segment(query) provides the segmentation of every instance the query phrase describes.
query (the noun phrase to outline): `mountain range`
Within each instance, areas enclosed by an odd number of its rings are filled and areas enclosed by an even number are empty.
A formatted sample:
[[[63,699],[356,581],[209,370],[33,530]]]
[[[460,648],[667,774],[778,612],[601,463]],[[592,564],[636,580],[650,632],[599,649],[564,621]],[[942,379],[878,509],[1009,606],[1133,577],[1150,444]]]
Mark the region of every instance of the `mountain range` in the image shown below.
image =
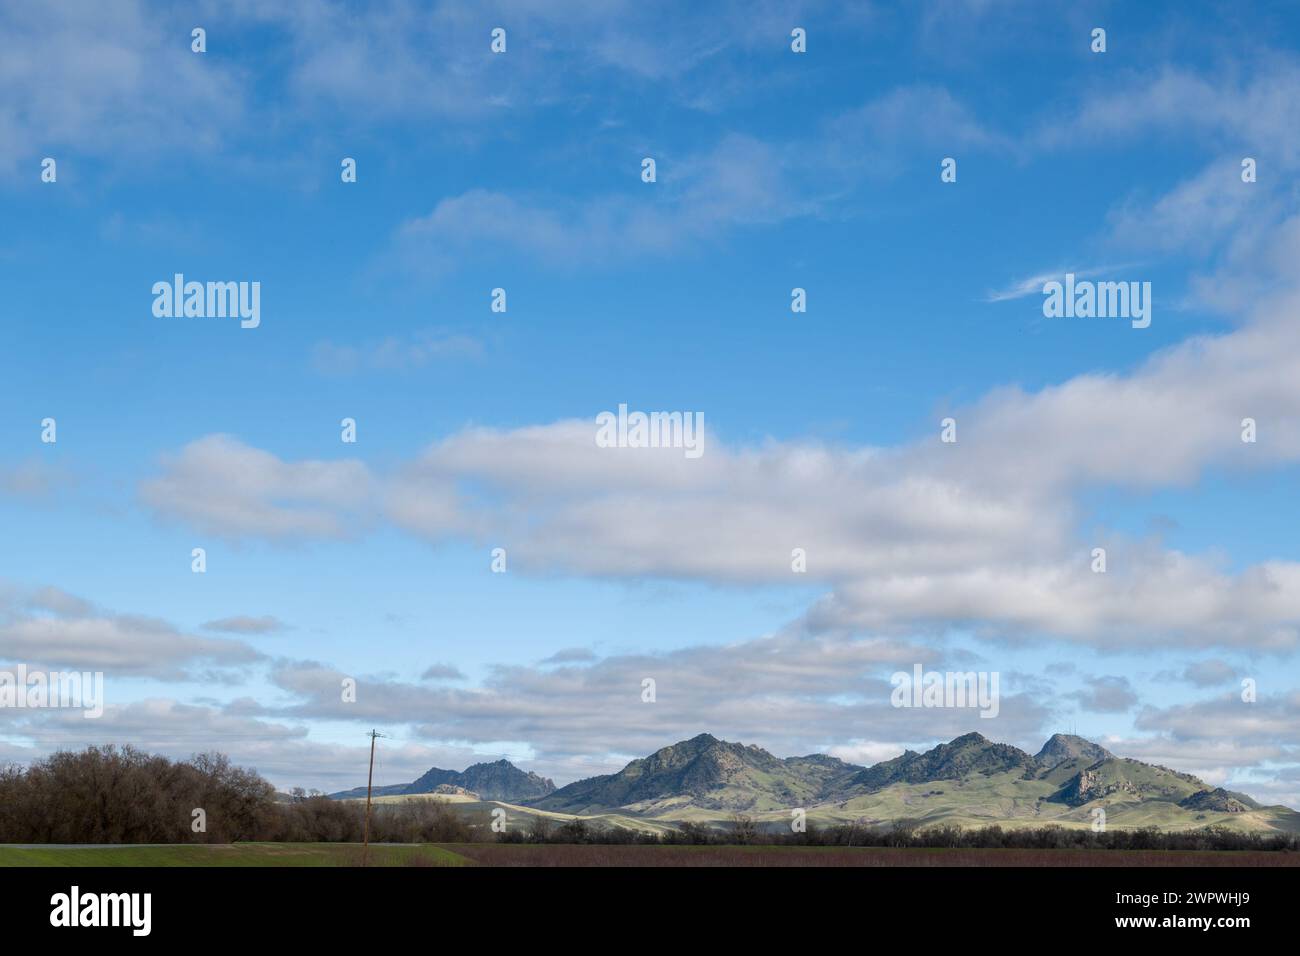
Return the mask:
[[[553,782],[534,773],[521,770],[504,758],[495,762],[475,764],[460,772],[433,767],[412,783],[382,786],[371,789],[374,796],[393,796],[424,795],[436,792],[440,788],[459,788],[477,795],[481,800],[519,802],[543,797],[556,790]],[[366,787],[358,787],[351,790],[330,794],[333,799],[353,799],[366,797]]]
[[[478,801],[504,804],[521,814],[560,818],[581,817],[603,825],[659,830],[687,821],[708,825],[726,825],[739,813],[773,828],[786,826],[798,808],[814,823],[883,825],[903,820],[927,824],[1084,827],[1094,825],[1102,808],[1108,826],[1183,829],[1220,825],[1239,830],[1300,832],[1300,814],[1283,806],[1264,806],[1244,794],[1210,786],[1192,775],[1118,756],[1082,737],[1055,733],[1035,755],[971,732],[922,753],[912,751],[865,768],[824,754],[779,758],[757,746],[728,742],[704,733],[631,762],[618,772],[580,780],[558,789],[548,780],[520,770],[507,761],[474,765],[462,773],[434,768],[412,783],[375,789],[378,796],[426,796],[439,787],[469,790]],[[332,795],[337,798],[365,797],[364,787]]]

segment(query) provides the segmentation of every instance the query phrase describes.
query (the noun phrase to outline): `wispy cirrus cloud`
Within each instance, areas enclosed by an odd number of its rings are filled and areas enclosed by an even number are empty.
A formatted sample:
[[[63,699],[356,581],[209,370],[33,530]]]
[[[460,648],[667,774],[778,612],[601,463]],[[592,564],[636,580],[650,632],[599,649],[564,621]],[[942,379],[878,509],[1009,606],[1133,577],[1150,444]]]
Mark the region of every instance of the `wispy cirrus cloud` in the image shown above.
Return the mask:
[[[14,465],[0,467],[0,494],[35,502],[49,501],[59,493],[74,486],[77,480],[70,469],[38,459],[30,459]]]
[[[1142,263],[1128,262],[1117,264],[1078,267],[1064,267],[1013,280],[1001,288],[987,293],[984,298],[984,302],[991,303],[1015,300],[1043,293],[1044,284],[1051,281],[1062,281],[1067,272],[1074,274],[1077,279],[1091,279],[1099,277],[1115,278],[1138,267]]]
[[[399,256],[416,268],[439,270],[451,268],[459,258],[486,247],[507,247],[563,268],[622,261],[642,255],[662,255],[718,238],[738,226],[776,223],[815,212],[819,200],[798,188],[791,176],[802,150],[770,144],[753,136],[733,134],[722,137],[710,150],[678,159],[661,155],[657,159],[657,183],[640,184],[640,155],[628,158],[629,190],[573,200],[514,195],[481,188],[441,200],[429,214],[403,222],[394,239]]]
[[[318,342],[311,351],[311,364],[314,370],[324,375],[345,376],[366,372],[414,371],[440,361],[483,357],[484,345],[480,338],[462,333],[437,330],[425,330],[408,336],[390,336],[362,344],[339,344],[329,341]]]
[[[5,5],[0,12],[0,169],[62,149],[81,153],[144,156],[157,149],[206,150],[222,144],[221,128],[239,120],[246,103],[246,90],[237,70],[211,70],[190,51],[188,36],[192,23],[138,0],[123,0],[110,6],[55,0],[49,3]]]

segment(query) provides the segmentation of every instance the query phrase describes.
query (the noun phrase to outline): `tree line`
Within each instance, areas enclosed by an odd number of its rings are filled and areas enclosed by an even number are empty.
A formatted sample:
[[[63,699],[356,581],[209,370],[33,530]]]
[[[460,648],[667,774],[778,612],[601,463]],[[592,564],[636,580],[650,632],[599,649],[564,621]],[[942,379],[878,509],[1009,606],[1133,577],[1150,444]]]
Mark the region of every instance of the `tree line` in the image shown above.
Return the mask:
[[[204,753],[179,762],[128,747],[109,746],[53,754],[24,768],[15,764],[0,768],[0,843],[227,843],[241,841],[294,842],[362,842],[365,803],[337,801],[297,789],[286,799],[255,771],[233,766],[226,755]],[[471,822],[435,800],[418,800],[392,806],[376,805],[371,811],[370,840],[377,842],[468,842],[476,831]]]

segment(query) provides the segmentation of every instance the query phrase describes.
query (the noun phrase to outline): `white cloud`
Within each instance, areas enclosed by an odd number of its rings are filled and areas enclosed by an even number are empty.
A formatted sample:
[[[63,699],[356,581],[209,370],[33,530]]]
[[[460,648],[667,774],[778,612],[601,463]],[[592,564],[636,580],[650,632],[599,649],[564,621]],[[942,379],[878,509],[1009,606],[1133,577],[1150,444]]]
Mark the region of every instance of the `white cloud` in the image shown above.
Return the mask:
[[[366,466],[355,460],[285,463],[269,453],[252,448],[226,435],[212,435],[186,445],[178,454],[165,458],[163,476],[141,483],[140,494],[145,504],[162,514],[189,522],[202,531],[225,537],[254,536],[283,540],[298,537],[344,537],[356,533],[365,523],[364,506],[371,489],[371,479]]]
[[[904,752],[904,748],[892,743],[856,740],[846,744],[829,747],[826,751],[829,755],[853,764],[868,766],[898,757]]]
[[[12,167],[16,162],[71,151],[78,154],[152,155],[158,149],[209,150],[220,144],[223,129],[242,115],[244,98],[237,69],[214,70],[189,48],[190,24],[136,0],[121,0],[110,5],[53,0],[38,4],[5,4],[0,10],[0,166]]]
[[[117,675],[139,675],[171,680],[182,679],[196,668],[248,666],[263,657],[242,641],[201,637],[184,633],[167,622],[148,616],[108,611],[53,587],[29,590],[10,585],[0,591],[0,661],[79,671],[102,671]]]
[[[1138,697],[1127,678],[1120,676],[1095,677],[1086,681],[1088,689],[1072,695],[1078,702],[1082,710],[1094,713],[1123,713],[1133,708],[1138,703]]]
[[[813,639],[790,633],[724,646],[697,646],[662,653],[613,655],[570,666],[498,666],[480,686],[461,688],[409,683],[381,677],[359,678],[356,703],[342,703],[338,690],[343,672],[315,662],[285,663],[274,670],[272,679],[298,703],[256,711],[268,717],[299,720],[360,720],[382,725],[403,724],[425,739],[467,741],[483,748],[496,741],[529,741],[539,763],[558,772],[576,759],[605,761],[618,754],[644,755],[665,745],[706,731],[727,739],[755,743],[782,754],[814,753],[830,745],[851,746],[867,727],[882,739],[915,740],[949,739],[976,728],[1003,739],[1038,740],[1049,713],[1028,694],[1002,692],[999,716],[982,719],[974,708],[894,708],[890,702],[890,674],[919,662],[936,667],[941,656],[932,649],[900,641]],[[642,681],[655,680],[656,702],[642,701]]]
[[[430,540],[488,537],[507,544],[513,569],[621,577],[650,576],[748,584],[826,584],[831,592],[809,611],[813,628],[898,633],[914,628],[965,627],[991,637],[1052,636],[1103,646],[1236,646],[1281,650],[1300,644],[1300,563],[1270,560],[1232,574],[1212,555],[1187,554],[1101,530],[1084,539],[1078,533],[1080,491],[1097,487],[1152,488],[1188,486],[1210,468],[1253,470],[1300,462],[1300,328],[1289,320],[1295,298],[1265,304],[1253,322],[1230,334],[1196,339],[1158,354],[1128,375],[1085,375],[1031,394],[1015,389],[996,390],[970,408],[956,410],[959,442],[944,446],[936,434],[889,450],[791,443],[732,448],[710,435],[703,458],[688,459],[675,449],[603,449],[595,446],[593,422],[569,421],[504,431],[472,427],[430,446],[418,459],[379,479],[359,462],[289,462],[218,436],[193,443],[144,486],[142,497],[160,512],[233,537],[324,537],[360,526],[354,515],[382,512],[389,522]],[[1258,443],[1241,443],[1241,418],[1260,422]],[[1091,549],[1108,548],[1108,573],[1091,572]],[[807,577],[790,573],[794,547],[808,554]]]
[[[1183,672],[1182,679],[1201,687],[1220,685],[1232,680],[1237,676],[1238,670],[1227,663],[1216,659],[1210,659],[1189,664]]]
[[[0,468],[0,493],[33,502],[49,501],[58,492],[68,488],[75,482],[68,469],[36,459],[30,459],[18,464]]]
[[[620,261],[643,254],[660,255],[712,239],[734,226],[777,222],[814,212],[818,205],[791,181],[791,171],[799,165],[804,148],[776,147],[750,136],[726,135],[708,151],[682,158],[657,154],[657,183],[641,184],[639,155],[628,159],[629,190],[578,200],[549,200],[544,197],[520,198],[479,188],[441,200],[430,213],[402,224],[396,238],[398,254],[415,268],[437,271],[453,267],[457,257],[484,246],[513,248],[556,266]]]
[[[904,148],[928,147],[946,149],[949,156],[956,150],[1004,150],[1010,143],[1004,135],[983,125],[968,107],[956,99],[947,88],[931,85],[901,85],[832,120],[829,138],[835,147],[859,154],[869,147],[873,162],[879,162],[880,151],[896,152]]]
[[[248,634],[267,634],[285,630],[289,627],[273,615],[265,615],[257,617],[241,615],[209,621],[201,626],[205,629],[229,633]]]
[[[366,783],[369,743],[359,729],[352,735],[356,744],[311,740],[306,724],[267,720],[241,713],[238,708],[185,703],[168,698],[152,697],[124,704],[109,703],[100,719],[86,721],[78,710],[0,711],[6,737],[0,740],[0,761],[16,760],[24,762],[60,750],[94,745],[127,744],[175,759],[187,759],[197,753],[217,751],[228,755],[235,764],[256,770],[283,792],[295,786],[332,792]],[[464,746],[433,746],[415,741],[397,741],[390,738],[384,741],[375,768],[375,786],[410,782],[432,766],[459,769],[484,758]]]
[[[465,676],[458,668],[450,664],[433,664],[420,674],[420,679],[426,681],[464,680]]]
[[[1293,807],[1300,806],[1300,692],[1280,686],[1266,675],[1261,675],[1258,700],[1250,704],[1242,700],[1238,689],[1204,700],[1161,708],[1147,707],[1138,712],[1135,728],[1152,736],[1106,742],[1106,746],[1128,756],[1197,774],[1212,784],[1242,790],[1263,801],[1281,802]]]
[[[1088,279],[1101,276],[1110,278],[1133,268],[1133,263],[1128,264],[1081,267],[1066,267],[1041,273],[1012,281],[1002,288],[987,293],[984,301],[991,303],[1014,300],[1042,294],[1044,284],[1050,281],[1062,281],[1066,273],[1073,273],[1077,279]]]
[[[1141,76],[1121,74],[1108,88],[1085,96],[1077,108],[1044,122],[1029,138],[1040,149],[1076,148],[1162,132],[1207,137],[1238,148],[1244,144],[1263,149],[1291,167],[1300,161],[1300,147],[1292,133],[1300,122],[1300,106],[1293,94],[1300,85],[1300,65],[1289,59],[1261,56],[1250,70],[1224,69],[1211,76],[1168,64]]]

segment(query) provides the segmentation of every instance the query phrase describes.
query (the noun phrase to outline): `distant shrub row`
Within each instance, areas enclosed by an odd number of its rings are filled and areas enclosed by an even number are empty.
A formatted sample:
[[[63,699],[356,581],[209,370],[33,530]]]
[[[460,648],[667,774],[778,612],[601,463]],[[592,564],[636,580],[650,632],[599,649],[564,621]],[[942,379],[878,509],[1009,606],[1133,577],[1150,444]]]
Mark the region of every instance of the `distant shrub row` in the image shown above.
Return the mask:
[[[1182,832],[1161,831],[1154,828],[1101,832],[1052,826],[1027,829],[992,826],[976,829],[942,826],[923,827],[916,821],[906,820],[883,826],[855,824],[821,827],[809,822],[805,833],[785,833],[760,829],[749,817],[740,816],[727,828],[706,827],[688,822],[675,824],[676,829],[658,834],[622,829],[597,828],[577,819],[557,824],[543,818],[533,820],[527,828],[498,834],[499,842],[568,844],[757,845],[1009,849],[1220,850],[1263,851],[1300,851],[1300,836],[1283,834],[1269,835],[1235,832],[1221,826]]]

